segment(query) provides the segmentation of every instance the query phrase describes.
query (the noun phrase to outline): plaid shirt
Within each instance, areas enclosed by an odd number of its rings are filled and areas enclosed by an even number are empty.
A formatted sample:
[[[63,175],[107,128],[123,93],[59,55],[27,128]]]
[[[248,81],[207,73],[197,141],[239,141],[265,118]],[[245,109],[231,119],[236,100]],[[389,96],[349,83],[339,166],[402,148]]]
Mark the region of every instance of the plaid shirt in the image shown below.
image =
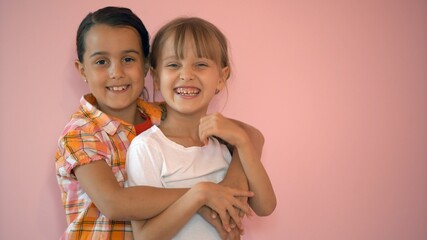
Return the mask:
[[[81,98],[79,111],[73,114],[70,121],[66,126],[59,140],[59,146],[56,156],[56,171],[58,183],[62,193],[62,201],[65,209],[68,226],[61,239],[133,239],[130,222],[126,221],[114,221],[109,219],[101,213],[81,187],[72,170],[76,167],[82,165],[95,161],[100,160],[106,161],[111,168],[117,180],[122,187],[127,178],[125,170],[126,152],[131,141],[136,135],[134,126],[116,118],[112,118],[95,107],[96,100],[91,93]],[[137,103],[140,111],[144,114],[149,116],[152,122],[156,124],[160,123],[161,112],[159,108],[151,104],[145,102],[139,99]]]

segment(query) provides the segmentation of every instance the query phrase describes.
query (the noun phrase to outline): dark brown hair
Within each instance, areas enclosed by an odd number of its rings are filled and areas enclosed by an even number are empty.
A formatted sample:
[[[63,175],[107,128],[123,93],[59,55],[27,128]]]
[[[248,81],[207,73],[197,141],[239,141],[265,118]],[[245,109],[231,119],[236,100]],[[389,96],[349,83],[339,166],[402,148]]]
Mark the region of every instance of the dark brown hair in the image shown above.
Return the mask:
[[[94,25],[99,24],[105,24],[111,26],[126,26],[134,28],[139,34],[141,42],[141,48],[143,52],[145,58],[148,58],[150,45],[149,42],[149,36],[148,32],[140,18],[133,13],[130,9],[121,7],[113,7],[109,6],[90,13],[83,19],[79,26],[76,37],[77,53],[79,61],[83,63],[83,56],[86,50],[85,47],[85,40],[86,34]]]

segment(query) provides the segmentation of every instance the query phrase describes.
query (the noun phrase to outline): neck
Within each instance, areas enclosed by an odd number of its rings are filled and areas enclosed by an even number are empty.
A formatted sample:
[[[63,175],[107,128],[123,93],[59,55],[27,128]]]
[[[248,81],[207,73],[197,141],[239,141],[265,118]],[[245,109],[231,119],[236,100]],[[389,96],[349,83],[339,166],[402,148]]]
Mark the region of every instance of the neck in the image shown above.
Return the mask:
[[[182,145],[186,147],[193,146],[201,146],[203,145],[199,137],[199,127],[200,119],[203,115],[202,114],[184,115],[176,112],[168,108],[167,111],[167,116],[165,120],[161,124],[159,127],[162,131],[164,135],[173,141]]]

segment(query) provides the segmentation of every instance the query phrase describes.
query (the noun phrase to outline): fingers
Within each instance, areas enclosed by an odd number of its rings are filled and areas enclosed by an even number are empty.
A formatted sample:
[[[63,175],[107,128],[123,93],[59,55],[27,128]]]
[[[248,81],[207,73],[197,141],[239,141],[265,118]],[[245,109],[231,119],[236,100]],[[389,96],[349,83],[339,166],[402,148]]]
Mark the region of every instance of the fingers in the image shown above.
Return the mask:
[[[237,145],[245,141],[249,138],[244,129],[236,123],[220,114],[221,113],[213,113],[202,118],[201,118],[199,126],[199,136],[202,142],[205,142],[211,136],[216,136],[222,139],[232,145]]]
[[[230,227],[233,229],[237,227],[237,225],[231,218],[230,220]],[[241,210],[236,210],[238,212]]]
[[[201,141],[202,142],[206,145],[208,142],[208,138],[214,134],[214,131],[209,127],[205,125],[200,124],[199,127],[199,137]]]
[[[221,237],[221,239],[240,239],[240,235],[244,235],[244,231],[243,222],[240,223],[240,228],[229,215],[227,216],[225,221],[229,222],[229,225],[231,230],[230,231],[226,231],[222,224],[220,219],[213,209],[211,215],[216,217],[208,221],[210,223],[214,226],[219,233]],[[237,209],[236,210],[237,212],[241,212],[241,210]]]
[[[212,224],[218,232],[222,240],[223,239],[227,239],[228,233],[229,232],[225,230],[222,225],[220,219],[215,219],[212,223]]]
[[[252,211],[248,203],[244,202],[239,201],[241,200],[236,199],[236,200],[233,204],[233,206],[237,208],[235,211],[234,211],[239,218],[240,220],[240,212],[244,212],[242,213],[245,214],[249,216],[252,216]]]
[[[231,192],[234,197],[232,201],[232,205],[237,208],[245,214],[246,214],[251,217],[252,213],[252,212],[247,200],[248,197],[253,197],[254,193],[250,191],[232,188],[228,188]],[[227,210],[229,211],[236,212],[237,216],[241,214],[233,208],[233,209],[228,208]]]
[[[245,216],[245,212],[239,209],[239,217],[242,218]]]
[[[230,224],[229,216],[226,211],[220,211],[222,212],[218,212],[219,217],[222,223],[222,227],[223,227],[225,231],[230,232],[232,230]]]
[[[233,205],[229,205],[227,208],[223,209],[219,209],[219,211],[217,213],[222,223],[222,225],[225,230],[225,231],[230,232],[234,226],[236,226],[240,229],[242,228],[242,224],[241,219],[239,216],[238,211],[239,209],[233,207]],[[229,220],[231,219],[232,221]]]
[[[206,144],[209,137],[214,135],[219,137],[221,137],[217,135],[222,135],[220,131],[221,127],[224,127],[224,119],[225,119],[221,114],[217,113],[213,113],[211,114],[206,116],[202,118],[201,118],[199,126],[199,134],[200,140]]]
[[[234,225],[238,227],[240,229],[242,229],[243,228],[241,218],[240,219],[238,212],[239,214],[239,209],[234,208],[228,211],[228,212],[231,218],[231,221],[229,220],[231,223],[230,222],[231,227]]]
[[[236,197],[253,197],[254,195],[255,194],[251,191],[238,189],[232,188],[229,187],[229,188],[234,190],[233,195]],[[242,203],[244,201],[240,201],[240,200],[238,201]]]
[[[226,230],[223,226],[219,218],[215,217],[215,219],[212,219],[210,222],[215,228],[218,232],[221,237],[221,239],[227,239],[227,236],[229,231],[226,231]],[[214,212],[213,210],[212,212]],[[216,214],[215,215],[216,217]]]
[[[222,224],[220,218],[218,218],[216,212],[206,206],[203,206],[203,207],[199,209],[198,214],[201,216],[216,229],[222,239],[228,239],[228,232],[224,229]]]
[[[239,200],[243,203],[248,203],[248,197],[239,197]],[[239,209],[239,217],[242,218],[245,216],[245,212]]]
[[[243,228],[242,227],[242,223],[239,214],[240,210],[244,212],[245,214],[250,215],[252,214],[251,210],[247,202],[242,202],[238,197],[251,197],[255,194],[250,191],[237,189],[216,184],[207,182],[203,182],[195,185],[194,189],[195,188],[200,190],[202,194],[206,196],[206,200],[205,204],[217,212],[218,216],[221,221],[224,228],[227,232],[231,231],[230,218],[231,218],[239,229]],[[211,212],[211,216],[214,216]]]
[[[216,219],[217,217],[217,213],[216,212],[212,210],[211,213],[211,217],[212,219]]]
[[[228,207],[226,211],[223,211],[218,213],[224,228],[227,232],[231,232],[230,231],[237,226],[239,230],[243,231],[243,227],[242,218],[239,214],[242,212],[247,215],[250,216],[252,215],[252,211],[247,203],[243,203],[236,199],[236,200],[231,207]]]
[[[227,240],[238,240],[240,239],[240,235],[243,235],[243,231],[238,229],[239,228],[234,228],[233,230],[228,233]]]

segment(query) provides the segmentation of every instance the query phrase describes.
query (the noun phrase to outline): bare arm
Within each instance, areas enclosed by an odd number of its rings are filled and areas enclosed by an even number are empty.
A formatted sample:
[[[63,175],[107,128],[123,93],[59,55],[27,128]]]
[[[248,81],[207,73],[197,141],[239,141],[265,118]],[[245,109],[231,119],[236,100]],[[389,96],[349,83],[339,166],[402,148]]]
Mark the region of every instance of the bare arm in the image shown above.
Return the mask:
[[[84,190],[90,197],[93,202],[101,212],[111,219],[116,220],[140,220],[150,218],[160,213],[185,193],[189,189],[171,189],[157,188],[145,186],[140,186],[125,188],[121,187],[112,173],[111,168],[105,161],[100,160],[84,165],[80,166],[74,169],[74,173]]]
[[[249,190],[248,182],[240,160],[239,154],[236,148],[234,148],[234,152],[228,170],[224,179],[219,183],[222,185],[245,190]],[[222,224],[219,218],[216,217],[216,213],[210,209],[206,207],[202,207],[198,212],[208,222],[215,227],[223,239],[240,239],[240,235],[244,233],[243,225],[236,227],[236,223],[229,221],[233,231],[227,232],[222,228]],[[257,129],[245,123],[236,120],[230,119],[232,121],[243,128],[253,141],[257,151],[260,156],[263,148],[264,138],[261,132]],[[244,203],[248,202],[248,197],[239,197],[240,201]],[[243,211],[239,211],[240,218],[243,218],[245,214]]]
[[[248,181],[240,159],[239,153],[237,148],[234,148],[234,153],[226,175],[221,183],[223,185],[247,190],[248,188],[249,190]],[[245,131],[252,143],[254,147],[255,152],[257,156],[261,157],[264,143],[264,137],[260,131],[252,126],[234,119],[228,119],[230,120],[239,126]]]
[[[178,232],[202,206],[206,205],[218,212],[221,218],[225,217],[227,212],[233,210],[235,206],[246,212],[250,211],[249,206],[239,201],[235,196],[252,196],[252,192],[225,187],[209,182],[202,182],[197,184],[159,215],[146,221],[132,221],[132,228],[135,239],[170,239],[178,233]],[[233,218],[240,223],[239,216],[235,215]],[[232,230],[228,227],[224,226],[228,232]]]
[[[206,139],[210,136],[218,136],[236,147],[238,151],[241,161],[241,163],[249,183],[249,189],[255,193],[255,196],[249,200],[250,205],[257,215],[263,216],[271,214],[274,210],[276,206],[276,199],[272,185],[265,169],[260,160],[262,147],[264,141],[263,137],[254,137],[247,133],[244,128],[235,121],[231,121],[218,113],[217,113],[204,117],[201,121],[200,129],[201,139]],[[252,134],[259,135],[263,135],[255,130]]]
[[[261,157],[265,139],[262,133],[256,128],[252,126],[237,120],[231,119],[230,120],[232,121],[242,128],[246,133],[253,144],[254,148],[255,151],[258,156]]]
[[[236,148],[234,148],[234,152],[232,158],[229,168],[225,177],[220,183],[222,185],[245,190],[249,190],[248,182],[240,160],[239,154]],[[240,239],[240,235],[244,234],[243,226],[235,227],[236,225],[233,221],[229,221],[232,227],[232,231],[227,232],[223,229],[221,221],[217,216],[216,218],[216,213],[207,207],[203,207],[197,212],[208,222],[215,227],[223,239]],[[244,129],[250,138],[253,142],[258,155],[261,156],[264,142],[264,137],[260,131],[252,126],[234,119],[229,119]],[[238,197],[242,202],[247,203],[249,199],[246,197]],[[239,211],[240,218],[243,218],[245,214],[243,211]]]
[[[77,167],[73,170],[77,178],[84,190],[92,200],[99,210],[108,217],[113,220],[141,220],[150,218],[157,215],[184,194],[189,189],[173,189],[157,188],[145,186],[137,186],[126,188],[122,188],[111,171],[111,167],[104,161],[101,160]],[[244,173],[239,162],[232,160],[228,176],[226,179],[230,179],[229,187],[235,182],[243,183],[246,181]],[[237,168],[241,170],[234,170]]]
[[[207,206],[204,206],[199,209],[198,214],[200,215],[217,230],[222,239],[232,240],[236,240],[240,239],[240,235],[244,233],[243,225],[237,225],[229,216],[226,222],[230,224],[231,231],[226,231],[223,226],[221,220],[218,216],[216,212]],[[226,186],[244,190],[248,190],[249,188],[246,176],[243,170],[237,150],[235,150],[227,172],[225,178],[219,184],[223,186]],[[248,197],[236,197],[243,203],[248,203]],[[235,208],[235,212],[236,210],[241,218],[244,218],[245,212]]]
[[[229,217],[233,218],[236,226],[242,228],[241,219],[237,214],[240,210],[232,206],[239,206],[236,204],[245,204],[242,206],[247,206],[247,195],[238,198],[246,199],[244,201],[238,202],[231,205],[224,212],[224,208],[213,207],[208,204],[200,204],[197,200],[197,195],[194,194],[194,189],[192,189],[170,206],[163,212],[157,216],[146,221],[132,221],[133,231],[136,239],[142,238],[146,239],[152,237],[156,239],[168,238],[174,236],[188,221],[197,211],[202,212],[203,210],[199,211],[200,207],[207,209],[209,213],[211,208],[220,212],[220,216],[213,220],[208,213],[208,215],[201,215],[216,228],[223,239],[240,239],[239,231],[237,228],[231,229]],[[228,174],[229,183],[240,188],[248,189],[247,180],[240,162],[237,151],[236,150]],[[209,192],[212,197],[206,199],[212,199],[215,197],[221,196],[221,192],[212,187],[211,187]],[[129,165],[128,167],[139,169],[143,166],[133,166]],[[212,185],[219,189],[223,189],[223,187]],[[221,198],[221,204],[225,204],[224,200]],[[237,201],[236,197],[233,196],[233,201]],[[129,150],[128,155],[132,155],[131,150]],[[241,212],[250,211],[248,208]],[[137,154],[139,159],[141,156]]]
[[[260,160],[260,156],[258,156],[252,143],[247,136],[242,135],[244,136],[236,147],[237,147],[240,156],[241,156],[243,168],[247,176],[249,184],[249,189],[255,193],[254,197],[249,199],[249,202],[253,210],[260,216],[266,216],[271,214],[274,210],[276,206],[276,199],[274,191],[271,183],[267,173]]]
[[[238,152],[234,148],[234,152],[227,172],[224,178],[221,182],[222,185],[227,186],[233,187],[246,190],[248,189],[248,182],[242,165],[240,159]]]

